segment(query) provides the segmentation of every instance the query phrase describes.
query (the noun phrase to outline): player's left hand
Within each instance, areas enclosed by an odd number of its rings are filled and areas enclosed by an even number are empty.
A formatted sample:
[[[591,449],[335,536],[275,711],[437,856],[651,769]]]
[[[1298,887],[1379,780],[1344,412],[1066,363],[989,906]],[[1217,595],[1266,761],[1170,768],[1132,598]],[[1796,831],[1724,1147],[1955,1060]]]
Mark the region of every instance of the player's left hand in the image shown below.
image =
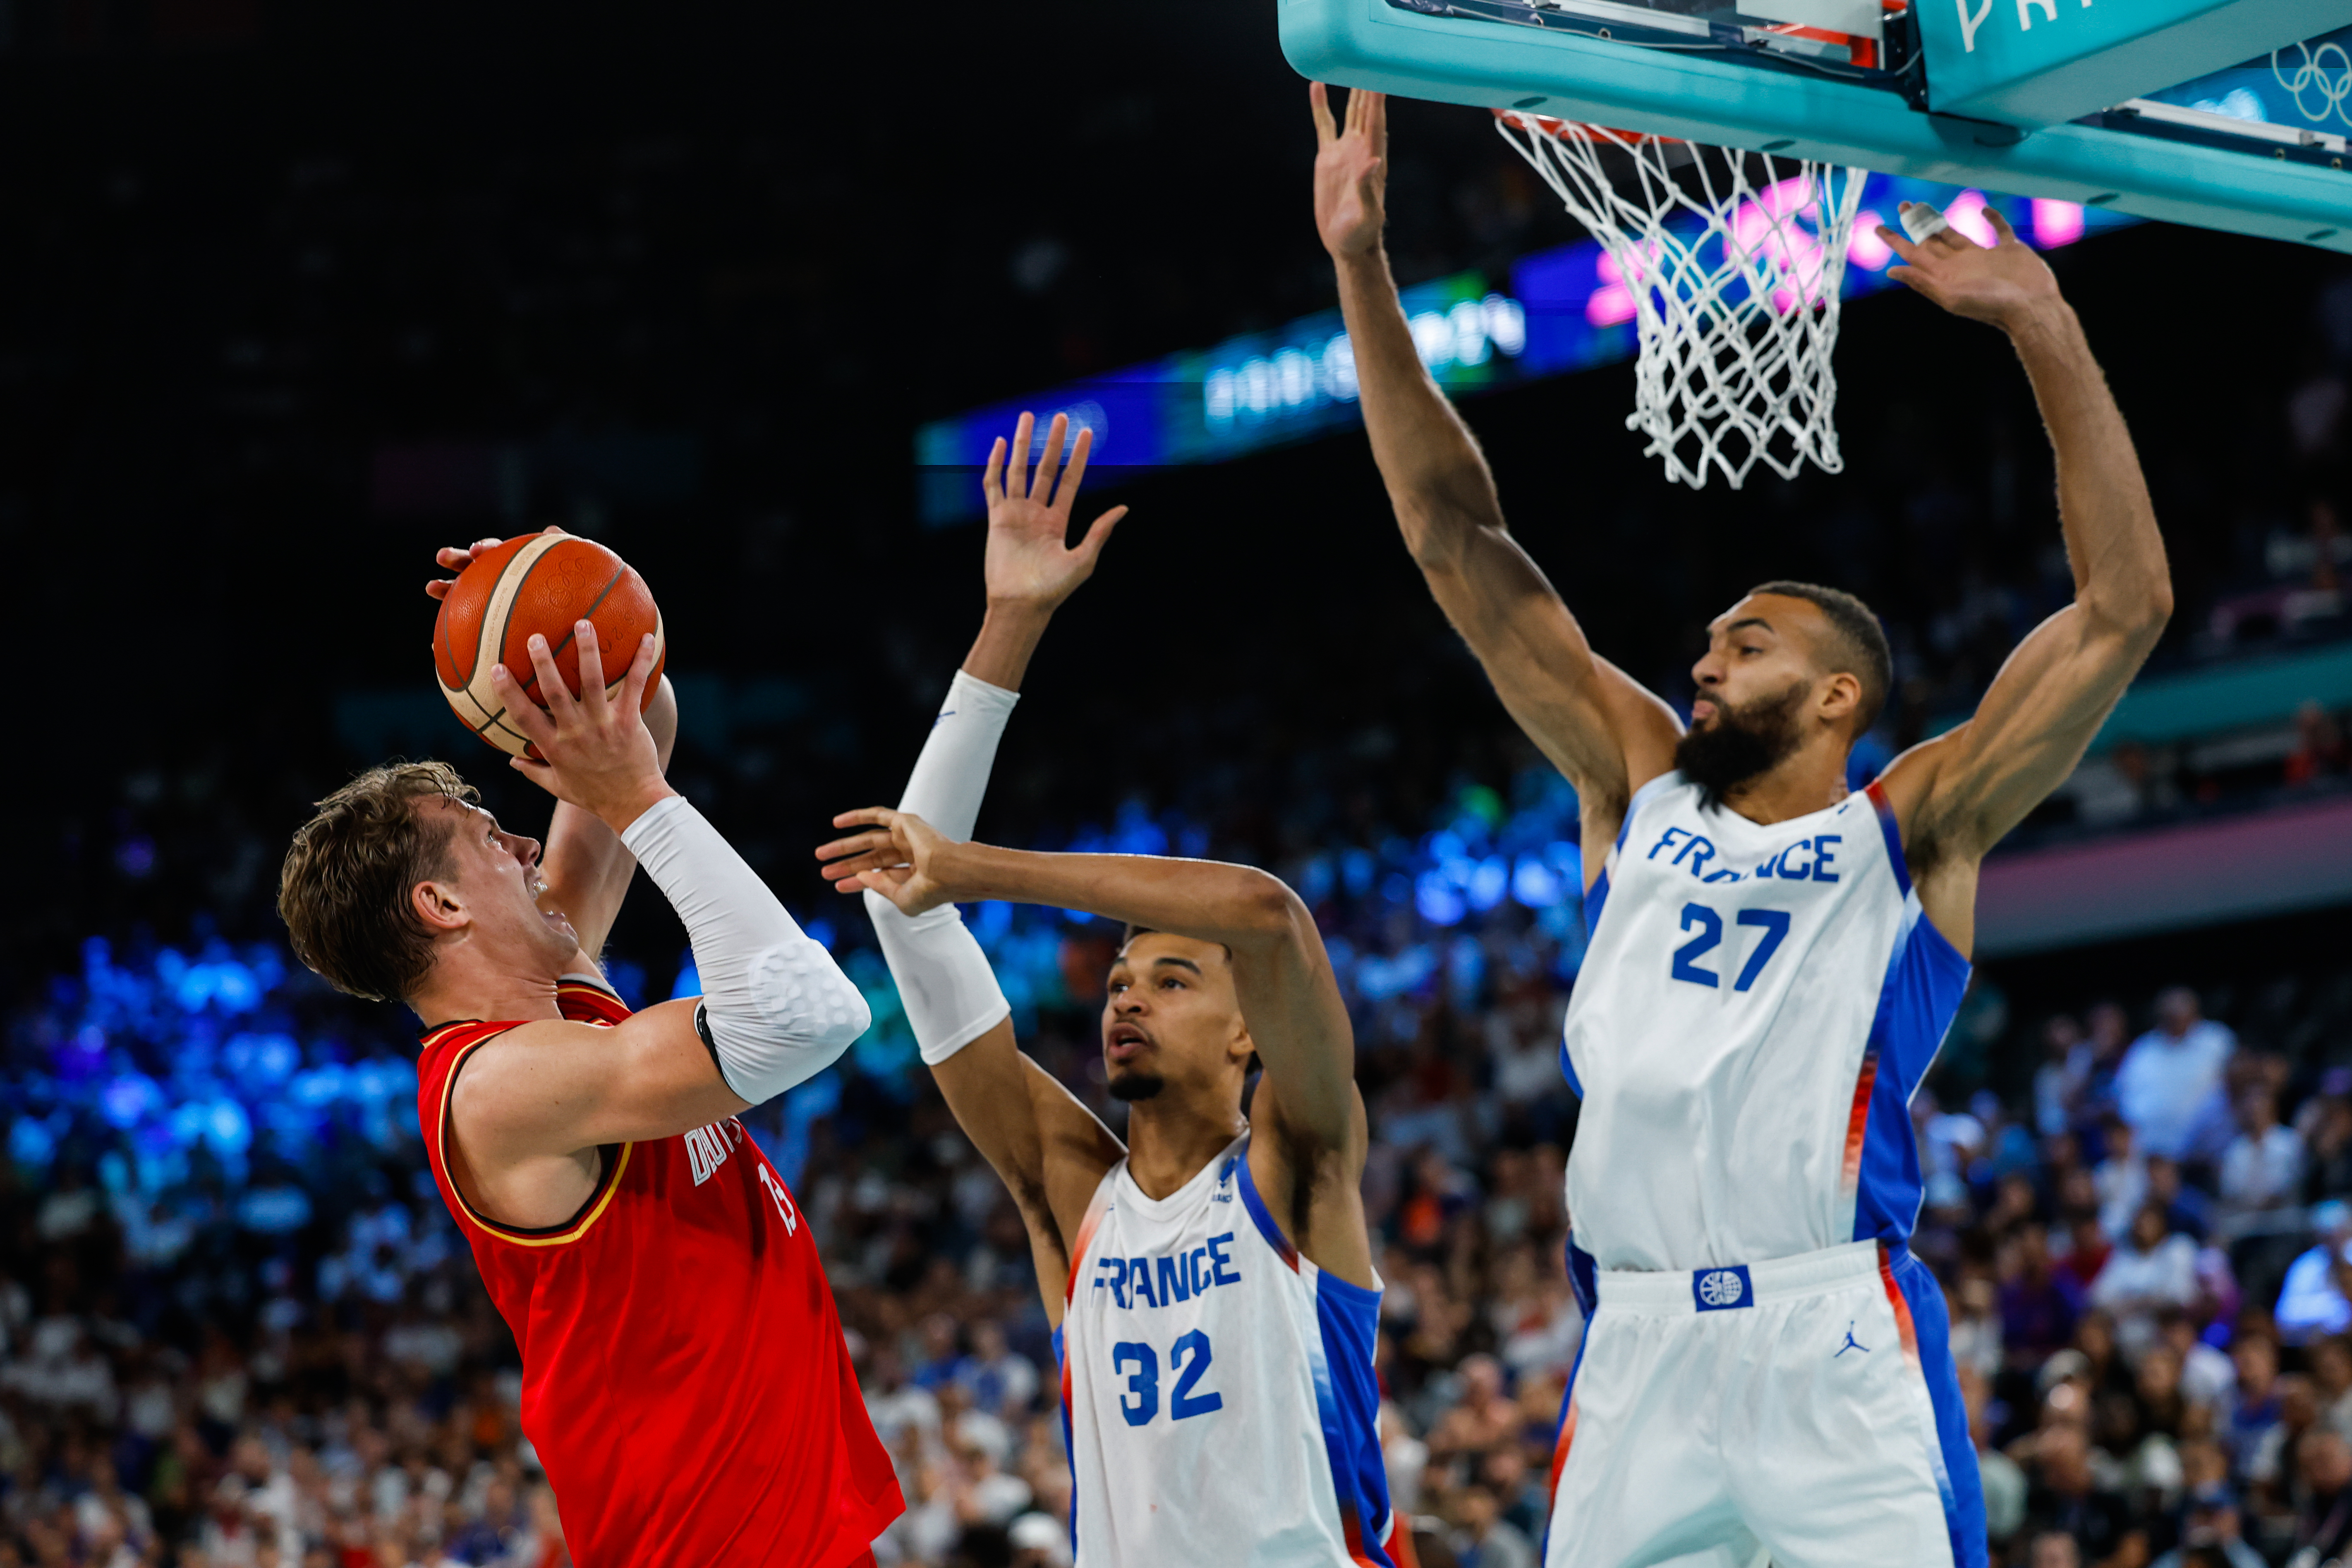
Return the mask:
[[[664,781],[658,748],[642,716],[646,689],[658,658],[656,637],[646,633],[634,650],[618,696],[607,696],[603,657],[593,624],[583,618],[573,626],[582,693],[573,698],[564,682],[546,637],[534,633],[526,645],[544,709],[527,693],[514,673],[501,662],[491,669],[492,689],[504,708],[506,719],[530,741],[537,758],[515,757],[509,763],[559,799],[595,815],[619,834],[658,800],[676,793]]]
[[[1060,471],[1069,424],[1066,415],[1055,415],[1033,476],[1029,461],[1034,416],[1024,412],[1017,421],[1007,467],[1007,447],[1002,437],[993,444],[982,479],[989,508],[984,574],[990,607],[1050,614],[1093,574],[1104,544],[1129,509],[1121,504],[1097,517],[1075,548],[1066,543],[1071,515],[1091,448],[1093,431],[1082,427],[1068,450],[1068,467]]]
[[[504,542],[501,538],[482,538],[464,547],[444,547],[436,552],[435,559],[438,565],[459,574],[478,556]],[[428,596],[437,601],[445,599],[454,582],[454,577],[430,580],[425,587]],[[551,525],[541,531],[543,534],[562,534],[564,531],[558,526]]]
[[[1916,244],[1897,229],[1882,225],[1876,231],[1905,262],[1886,274],[1958,316],[1985,321],[2013,332],[2039,311],[2062,301],[2057,281],[2046,260],[2019,238],[2000,211],[1989,205],[1981,210],[1997,237],[1992,247],[1983,246],[1950,226]]]
[[[942,854],[952,844],[919,816],[885,807],[869,807],[840,814],[832,820],[836,827],[864,826],[868,829],[821,846],[814,854],[824,862],[820,874],[844,893],[871,890],[885,898],[908,916],[917,915],[955,900],[955,890],[948,885]]]

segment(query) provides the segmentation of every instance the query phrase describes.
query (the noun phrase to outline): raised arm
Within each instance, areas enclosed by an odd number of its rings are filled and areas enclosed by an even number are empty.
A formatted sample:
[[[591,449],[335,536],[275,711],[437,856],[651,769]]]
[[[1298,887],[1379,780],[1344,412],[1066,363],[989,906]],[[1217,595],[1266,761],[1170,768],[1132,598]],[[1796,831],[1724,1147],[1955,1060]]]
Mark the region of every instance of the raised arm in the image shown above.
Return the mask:
[[[1252,1141],[1253,1168],[1300,1247],[1319,1265],[1361,1285],[1374,1278],[1361,1215],[1360,1183],[1369,1138],[1355,1083],[1351,1026],[1324,946],[1308,910],[1281,880],[1254,868],[1217,862],[1138,856],[1034,853],[949,840],[917,816],[879,807],[837,816],[835,826],[866,828],[819,849],[827,879],[884,896],[903,911],[918,912],[954,900],[999,899],[1087,910],[1108,919],[1222,945],[1229,952],[1240,1015],[1265,1071],[1253,1121],[1269,1135]]]
[[[1506,707],[1528,736],[1579,789],[1591,830],[1611,836],[1632,790],[1669,769],[1682,727],[1671,709],[1592,650],[1559,594],[1505,525],[1491,473],[1472,434],[1424,369],[1399,300],[1382,243],[1387,136],[1384,95],[1360,90],[1349,95],[1344,129],[1334,121],[1322,83],[1310,88],[1318,141],[1314,195],[1318,233],[1335,262],[1368,434],[1406,543],[1447,617],[1476,655]]]
[[[1101,1176],[1124,1152],[1117,1139],[1066,1088],[1017,1049],[1008,1006],[986,958],[951,901],[911,916],[871,891],[865,901],[927,1064],[959,1123],[1003,1181],[1024,1220],[1048,1316],[1058,1324],[1074,1237]],[[1065,416],[1052,420],[1034,477],[1029,464],[1034,422],[1025,413],[1017,423],[1007,468],[1005,442],[996,441],[982,482],[988,503],[985,619],[917,761],[901,807],[946,823],[956,837],[969,837],[982,802],[998,742],[1030,659],[1055,610],[1090,574],[1124,507],[1103,513],[1074,549],[1066,543],[1072,510],[1091,445],[1091,433],[1081,430],[1056,483],[1068,432]]]
[[[956,900],[995,899],[1087,910],[1108,919],[1220,944],[1231,952],[1241,1012],[1266,1073],[1280,1094],[1286,1120],[1326,1147],[1344,1149],[1362,1136],[1355,1110],[1352,1031],[1322,940],[1306,906],[1279,879],[1252,868],[1219,862],[1143,856],[1028,852],[950,840],[913,814],[871,807],[835,817],[835,826],[870,829],[820,848],[826,879],[886,897],[899,909],[918,912]]]
[[[554,806],[539,868],[545,889],[539,901],[543,910],[563,913],[581,941],[576,972],[602,974],[597,962],[636,869],[636,860],[606,825],[568,802],[559,800]],[[643,715],[656,747],[659,765],[665,773],[674,749],[677,720],[676,692],[665,676]],[[465,547],[446,547],[436,553],[437,564],[460,574],[478,553],[503,542],[489,537]],[[453,579],[429,581],[425,592],[436,601],[446,596]]]
[[[2074,600],[2032,632],[2004,663],[1971,721],[1908,752],[1889,768],[1884,784],[1901,826],[1926,912],[1963,952],[1972,950],[1975,874],[1981,858],[2073,772],[2114,705],[2159,639],[2174,604],[2166,553],[2131,437],[2078,321],[2043,259],[2016,237],[1998,210],[1987,208],[1998,242],[1989,248],[1948,227],[1919,243],[1881,228],[1906,264],[1891,274],[1950,311],[1999,326],[2008,333],[2029,376],[2053,448],[2061,526],[2076,590]]]
[[[828,1066],[864,1031],[869,1017],[862,997],[821,946],[803,934],[764,884],[688,802],[665,784],[638,703],[655,661],[652,637],[642,640],[619,697],[607,700],[593,626],[576,626],[583,694],[570,698],[542,638],[533,637],[530,653],[549,704],[542,713],[501,667],[492,678],[543,761],[513,760],[514,766],[617,836],[677,910],[694,945],[706,994],[647,1010],[608,1030],[551,1020],[526,1025],[493,1038],[470,1057],[451,1094],[451,1118],[460,1161],[500,1218],[520,1225],[546,1223],[541,1200],[558,1220],[573,1211],[561,1201],[604,1144],[676,1134],[763,1101]],[[428,882],[417,888],[418,911],[431,922],[437,902]]]

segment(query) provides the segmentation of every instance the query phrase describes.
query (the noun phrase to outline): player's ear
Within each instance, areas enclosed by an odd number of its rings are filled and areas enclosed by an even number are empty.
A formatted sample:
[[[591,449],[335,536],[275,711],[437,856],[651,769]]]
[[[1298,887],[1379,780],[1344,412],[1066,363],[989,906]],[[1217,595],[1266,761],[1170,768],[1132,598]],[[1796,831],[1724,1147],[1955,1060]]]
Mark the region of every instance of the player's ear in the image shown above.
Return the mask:
[[[1818,712],[1824,721],[1832,724],[1843,724],[1853,717],[1859,708],[1862,696],[1862,686],[1858,678],[1850,672],[1842,671],[1831,674],[1817,694]]]
[[[434,935],[458,931],[468,923],[470,917],[454,883],[438,880],[425,880],[415,884],[410,892],[410,909]]]

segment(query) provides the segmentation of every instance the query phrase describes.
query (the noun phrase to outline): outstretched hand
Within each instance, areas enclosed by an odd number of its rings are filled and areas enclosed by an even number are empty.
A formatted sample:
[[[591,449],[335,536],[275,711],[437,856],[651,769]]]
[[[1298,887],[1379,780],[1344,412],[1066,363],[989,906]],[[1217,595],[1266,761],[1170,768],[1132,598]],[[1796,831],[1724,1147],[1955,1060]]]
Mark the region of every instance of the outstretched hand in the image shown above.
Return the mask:
[[[814,853],[824,864],[820,874],[844,894],[873,890],[909,916],[918,915],[953,900],[954,893],[938,875],[940,851],[950,842],[917,815],[884,807],[871,807],[840,814],[832,820],[836,827],[866,826],[869,829],[822,845]]]
[[[1051,612],[1092,574],[1106,542],[1129,509],[1121,504],[1097,517],[1075,548],[1066,544],[1069,521],[1091,448],[1093,431],[1082,427],[1069,451],[1068,468],[1060,472],[1068,425],[1066,415],[1055,415],[1033,478],[1029,463],[1034,416],[1024,412],[1016,425],[1008,469],[1006,442],[1001,437],[994,442],[982,479],[988,505],[988,531],[984,572],[989,603]]]
[[[1384,94],[1364,89],[1351,89],[1346,107],[1344,130],[1335,122],[1325,84],[1310,83],[1310,101],[1317,130],[1318,149],[1314,170],[1314,210],[1318,233],[1327,250],[1338,260],[1378,250],[1383,228],[1387,142]]]
[[[1882,224],[1876,232],[1906,264],[1891,268],[1887,274],[1955,315],[1984,321],[2014,332],[2038,311],[2062,300],[2056,279],[2044,258],[2019,238],[2000,211],[1989,205],[1982,209],[1996,235],[1996,243],[1988,248],[1952,226],[1915,244],[1900,230]]]
[[[565,685],[545,637],[533,633],[527,645],[545,708],[533,701],[504,663],[492,668],[491,683],[509,722],[530,741],[537,758],[516,757],[511,764],[560,799],[590,812],[619,833],[658,800],[675,793],[665,782],[656,742],[642,716],[645,690],[657,661],[657,642],[650,633],[642,637],[617,695],[608,695],[597,636],[593,623],[583,618],[573,626],[583,693],[575,699]]]

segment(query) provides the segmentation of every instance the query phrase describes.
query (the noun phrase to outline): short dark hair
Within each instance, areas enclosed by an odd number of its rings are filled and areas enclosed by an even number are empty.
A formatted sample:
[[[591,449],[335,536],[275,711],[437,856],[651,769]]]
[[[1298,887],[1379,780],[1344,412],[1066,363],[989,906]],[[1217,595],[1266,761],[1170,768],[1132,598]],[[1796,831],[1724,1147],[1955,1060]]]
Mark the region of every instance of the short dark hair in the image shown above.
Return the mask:
[[[416,883],[448,874],[454,825],[428,819],[418,806],[436,798],[474,805],[478,794],[447,763],[394,763],[367,771],[319,803],[315,816],[296,833],[283,867],[278,906],[298,958],[340,990],[371,1000],[403,1001],[422,981],[434,957],[434,935],[413,908],[409,895]]]
[[[1177,934],[1161,931],[1159,928],[1151,928],[1127,921],[1123,927],[1117,952],[1122,955],[1133,941],[1144,935],[1154,934]],[[1232,956],[1232,949],[1221,942],[1217,943],[1230,962]]]
[[[1868,731],[1882,712],[1893,685],[1893,654],[1884,628],[1875,614],[1858,596],[1834,587],[1781,579],[1749,589],[1749,595],[1769,595],[1803,599],[1817,606],[1832,625],[1831,644],[1821,650],[1832,673],[1852,673],[1863,689],[1856,712],[1855,735]]]
[[[1127,922],[1123,927],[1118,952],[1122,954],[1136,938],[1148,934],[1160,934],[1157,929]],[[1244,1068],[1245,1076],[1257,1073],[1262,1068],[1262,1058],[1255,1050]],[[1226,949],[1227,956],[1231,957],[1230,949]]]

